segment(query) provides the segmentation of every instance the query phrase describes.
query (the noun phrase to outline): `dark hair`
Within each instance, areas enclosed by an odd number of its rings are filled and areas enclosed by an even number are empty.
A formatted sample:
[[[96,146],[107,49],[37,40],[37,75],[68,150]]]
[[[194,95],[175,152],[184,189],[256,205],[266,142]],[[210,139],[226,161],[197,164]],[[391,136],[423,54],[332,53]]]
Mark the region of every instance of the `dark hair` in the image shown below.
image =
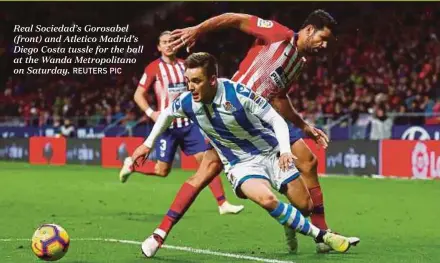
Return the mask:
[[[310,25],[314,26],[317,30],[321,30],[325,27],[329,28],[332,32],[333,32],[337,24],[336,20],[327,12],[321,9],[318,9],[309,14],[304,23],[302,27],[303,28],[304,28],[309,25]]]
[[[218,66],[216,58],[212,55],[206,52],[197,52],[199,53],[194,53],[187,57],[184,63],[185,67],[185,68],[190,69],[201,67],[204,69],[208,77],[210,77],[213,75],[217,75],[218,73]]]
[[[164,35],[171,34],[171,31],[167,30],[162,32],[161,32],[157,40],[157,45],[161,44],[160,43],[160,38]]]

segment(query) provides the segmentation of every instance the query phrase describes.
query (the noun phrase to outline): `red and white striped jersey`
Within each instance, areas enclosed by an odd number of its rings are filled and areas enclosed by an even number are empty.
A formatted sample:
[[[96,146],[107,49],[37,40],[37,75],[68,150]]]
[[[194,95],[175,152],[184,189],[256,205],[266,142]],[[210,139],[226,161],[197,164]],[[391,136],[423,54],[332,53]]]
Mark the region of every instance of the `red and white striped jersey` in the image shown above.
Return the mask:
[[[306,58],[299,55],[296,45],[296,36],[292,30],[274,21],[266,20],[252,16],[249,22],[248,29],[249,33],[257,37],[255,42],[240,65],[238,70],[231,79],[243,84],[250,88],[258,94],[269,100],[275,95],[283,91],[287,92],[291,88],[294,81],[299,75],[306,62]]]
[[[187,89],[184,77],[184,62],[182,59],[178,59],[172,64],[167,63],[160,58],[159,58],[149,64],[145,69],[141,79],[140,80],[138,86],[142,87],[148,90],[153,87],[158,106],[157,110],[160,111],[164,110],[171,102],[183,92],[187,91]],[[191,122],[186,118],[177,118],[171,126],[170,128],[187,126]]]

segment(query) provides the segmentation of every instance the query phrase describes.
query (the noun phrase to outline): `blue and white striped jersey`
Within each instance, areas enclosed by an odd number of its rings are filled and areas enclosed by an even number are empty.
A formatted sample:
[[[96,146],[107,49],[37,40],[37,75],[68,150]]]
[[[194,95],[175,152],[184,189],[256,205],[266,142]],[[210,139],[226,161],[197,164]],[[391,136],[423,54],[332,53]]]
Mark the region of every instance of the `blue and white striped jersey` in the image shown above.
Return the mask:
[[[256,155],[263,153],[279,150],[277,139],[274,132],[264,126],[264,116],[270,111],[274,111],[269,103],[264,99],[248,88],[239,83],[226,79],[219,78],[217,92],[212,103],[206,104],[194,101],[191,92],[185,92],[175,99],[168,110],[173,117],[187,117],[198,126],[209,140],[218,153],[225,166],[226,171],[236,163],[245,161]]]

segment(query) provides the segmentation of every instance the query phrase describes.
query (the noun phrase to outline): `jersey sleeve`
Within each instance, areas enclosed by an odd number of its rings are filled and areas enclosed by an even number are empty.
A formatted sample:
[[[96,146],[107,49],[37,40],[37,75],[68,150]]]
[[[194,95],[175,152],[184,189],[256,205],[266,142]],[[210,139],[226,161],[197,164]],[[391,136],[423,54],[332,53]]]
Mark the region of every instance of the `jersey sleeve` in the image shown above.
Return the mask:
[[[156,66],[154,62],[152,63],[151,63],[146,67],[142,76],[139,82],[138,87],[141,87],[147,90],[149,90],[154,82],[156,81]]]
[[[293,31],[275,21],[271,20],[265,20],[256,16],[251,16],[248,25],[247,29],[249,33],[259,38],[264,40],[269,43],[281,41],[285,40],[289,40],[293,35]]]
[[[188,96],[190,96],[190,93],[188,92],[184,92],[176,98],[166,110],[170,115],[176,118],[183,118],[187,117],[187,116],[184,111],[183,106],[183,99]]]
[[[245,110],[255,115],[261,119],[264,117],[264,116],[272,107],[268,102],[267,100],[260,96],[250,89],[240,84],[237,87],[237,96],[240,102],[243,106]]]

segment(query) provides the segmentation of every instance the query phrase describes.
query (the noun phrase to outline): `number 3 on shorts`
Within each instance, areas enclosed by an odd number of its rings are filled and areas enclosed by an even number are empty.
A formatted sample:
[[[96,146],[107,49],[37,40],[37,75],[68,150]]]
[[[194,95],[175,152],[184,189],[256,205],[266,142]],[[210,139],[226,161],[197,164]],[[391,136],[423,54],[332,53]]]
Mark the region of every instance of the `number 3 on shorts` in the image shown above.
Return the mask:
[[[167,141],[165,139],[161,139],[160,142],[160,149],[161,151],[165,151],[167,147]]]

